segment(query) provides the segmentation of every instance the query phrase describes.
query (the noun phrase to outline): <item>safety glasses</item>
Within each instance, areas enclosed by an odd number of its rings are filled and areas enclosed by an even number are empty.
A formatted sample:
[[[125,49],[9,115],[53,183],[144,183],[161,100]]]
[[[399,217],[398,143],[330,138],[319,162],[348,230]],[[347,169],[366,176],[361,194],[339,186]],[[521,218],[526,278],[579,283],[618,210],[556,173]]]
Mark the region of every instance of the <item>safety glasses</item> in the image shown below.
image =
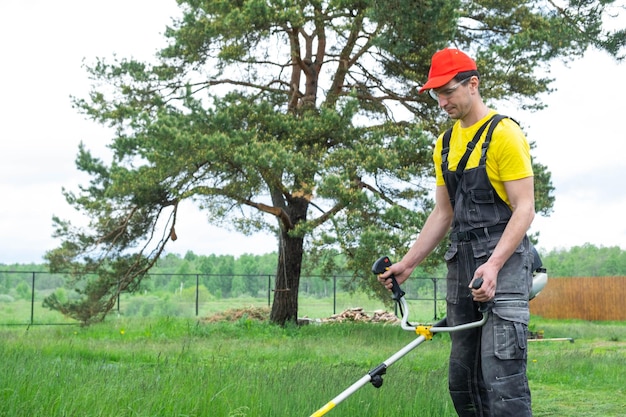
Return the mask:
[[[440,97],[441,98],[447,99],[451,97],[456,90],[462,85],[471,79],[472,77],[470,76],[447,88],[443,90],[437,91],[433,89],[429,89],[429,95],[434,99],[438,101]]]

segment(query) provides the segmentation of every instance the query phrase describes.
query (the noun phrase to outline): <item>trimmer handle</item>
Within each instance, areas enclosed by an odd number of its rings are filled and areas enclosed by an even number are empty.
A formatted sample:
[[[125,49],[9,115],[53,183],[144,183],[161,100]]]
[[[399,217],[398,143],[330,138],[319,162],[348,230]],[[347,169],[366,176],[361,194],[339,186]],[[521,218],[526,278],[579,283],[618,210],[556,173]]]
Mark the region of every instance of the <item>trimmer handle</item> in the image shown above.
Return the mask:
[[[388,256],[383,256],[378,259],[372,266],[372,272],[377,276],[387,271],[392,264]],[[406,294],[400,287],[394,275],[393,274],[389,277],[392,281],[392,300],[398,301]]]
[[[473,290],[474,289],[479,289],[482,285],[484,281],[483,278],[480,277],[475,279],[471,286]],[[479,310],[482,314],[489,310],[491,306],[491,302],[488,302],[484,303],[479,303]]]
[[[483,282],[483,278],[478,277],[480,278],[475,279],[473,283],[472,284],[472,288],[474,289],[478,289],[482,286]]]

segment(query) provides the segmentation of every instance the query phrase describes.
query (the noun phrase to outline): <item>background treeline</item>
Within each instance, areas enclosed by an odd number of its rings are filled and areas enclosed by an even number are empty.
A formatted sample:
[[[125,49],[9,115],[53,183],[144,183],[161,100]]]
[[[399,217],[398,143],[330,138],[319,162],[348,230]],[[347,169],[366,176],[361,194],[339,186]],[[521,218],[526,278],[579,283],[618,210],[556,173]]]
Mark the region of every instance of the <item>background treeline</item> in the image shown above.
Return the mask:
[[[122,301],[125,315],[149,316],[155,314],[175,316],[193,313],[192,304],[204,306],[224,300],[231,308],[235,299],[247,305],[265,305],[274,290],[277,256],[276,252],[260,255],[245,254],[237,257],[230,255],[198,255],[192,252],[183,255],[171,253],[161,258],[134,294],[126,294]],[[626,251],[618,247],[599,247],[587,244],[582,246],[555,250],[542,254],[543,262],[551,278],[566,277],[593,277],[626,276]],[[49,274],[46,263],[36,264],[0,264],[0,303],[15,309],[18,300],[24,300],[26,310],[33,296],[31,283],[35,280],[35,305],[40,306],[43,299],[54,292],[59,299],[67,300],[76,295],[65,289],[65,275],[59,273]],[[341,266],[347,264],[340,254],[327,254],[333,261],[306,258],[300,283],[299,294],[303,305],[317,300],[332,299],[334,294],[340,301],[348,297],[356,287],[355,283],[360,279]],[[412,297],[443,300],[445,296],[445,285],[439,284],[445,277],[445,264],[434,271],[415,270],[413,276],[417,278],[405,283],[403,289]],[[334,265],[332,271],[324,270],[318,265]],[[332,312],[326,311],[317,316],[327,316]],[[16,314],[9,314],[5,320],[11,319]],[[344,301],[346,305],[353,305],[353,301]]]
[[[198,255],[192,252],[188,252],[184,255],[170,253],[160,259],[149,275],[158,280],[159,275],[174,275],[197,274],[234,277],[256,275],[275,275],[277,256],[275,252],[262,255],[243,254],[237,257],[230,255]],[[550,277],[585,277],[608,276],[626,276],[626,251],[617,246],[609,247],[600,247],[590,244],[575,246],[569,249],[554,249],[548,252],[541,253],[543,264],[548,270]],[[311,259],[306,260],[303,272],[303,276],[349,276],[351,272],[341,268],[342,263],[341,256],[337,255],[334,263],[337,267],[330,274],[316,266],[316,261]],[[45,264],[32,264],[0,264],[0,271],[46,272],[47,268]],[[436,274],[439,278],[445,276],[445,266],[442,265]],[[433,276],[433,274],[426,274],[419,270],[415,270],[414,275],[419,276]]]

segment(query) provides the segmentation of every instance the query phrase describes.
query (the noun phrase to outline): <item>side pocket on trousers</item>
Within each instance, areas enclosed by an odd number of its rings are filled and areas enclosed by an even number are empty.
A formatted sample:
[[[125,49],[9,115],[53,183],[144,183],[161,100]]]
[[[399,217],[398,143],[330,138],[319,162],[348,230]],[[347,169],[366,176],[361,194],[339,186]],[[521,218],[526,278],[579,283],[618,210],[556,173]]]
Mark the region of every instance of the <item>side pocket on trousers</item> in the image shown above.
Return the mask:
[[[527,354],[527,327],[523,323],[517,322],[508,322],[504,321],[494,326],[494,353],[496,357],[502,360],[521,359],[525,359]]]
[[[447,265],[448,272],[446,282],[446,302],[453,304],[458,304],[458,296],[459,280],[458,269],[457,248],[456,244],[451,244],[448,249],[444,255],[444,260],[446,261]]]

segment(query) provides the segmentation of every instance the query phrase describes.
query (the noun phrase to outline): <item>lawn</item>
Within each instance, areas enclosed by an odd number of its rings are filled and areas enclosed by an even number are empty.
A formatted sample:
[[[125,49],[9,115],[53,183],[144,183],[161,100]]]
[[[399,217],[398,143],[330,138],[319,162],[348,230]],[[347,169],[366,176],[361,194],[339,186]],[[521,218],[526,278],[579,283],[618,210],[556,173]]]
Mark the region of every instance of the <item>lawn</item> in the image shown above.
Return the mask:
[[[276,327],[247,314],[232,321],[214,321],[186,318],[136,318],[110,317],[103,323],[88,327],[68,326],[0,326],[0,416],[82,416],[172,416],[276,417],[309,416],[369,371],[414,339],[414,335],[390,324],[352,322]],[[532,329],[543,331],[544,340],[529,343],[529,373],[535,416],[626,416],[626,324],[576,321],[556,321],[533,318]],[[422,344],[388,369],[383,385],[379,390],[368,384],[327,413],[328,417],[454,416],[446,389],[446,374],[449,336],[438,335],[432,340]],[[573,338],[574,342],[551,339]]]

